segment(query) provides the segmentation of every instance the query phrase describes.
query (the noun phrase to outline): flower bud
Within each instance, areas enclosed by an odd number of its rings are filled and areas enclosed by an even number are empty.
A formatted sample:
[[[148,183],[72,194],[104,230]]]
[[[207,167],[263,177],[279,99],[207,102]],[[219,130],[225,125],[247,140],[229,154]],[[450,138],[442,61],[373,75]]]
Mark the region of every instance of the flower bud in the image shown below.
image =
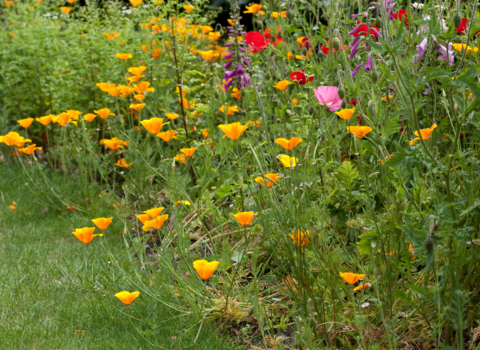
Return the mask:
[[[339,99],[344,99],[345,95],[345,90],[343,86],[341,86],[338,90],[338,96],[341,98]]]
[[[312,318],[314,317],[310,318],[309,323],[310,328],[315,329],[316,325],[316,322],[314,318]]]
[[[302,55],[306,56],[308,53],[308,51],[306,47],[305,46],[302,50]]]
[[[381,24],[382,24],[381,18],[377,16],[375,19],[375,25],[379,28],[381,28]]]
[[[458,28],[461,24],[462,20],[463,17],[461,12],[456,12],[454,15],[453,20],[454,24],[454,28]]]
[[[341,43],[338,37],[334,37],[336,38],[333,38],[332,42],[332,46],[333,50],[338,51],[340,50],[341,44]]]
[[[294,18],[294,15],[292,11],[290,10],[288,10],[286,14],[288,19],[290,19],[290,20]]]
[[[311,115],[313,115],[315,110],[315,107],[312,105],[310,105],[308,109],[308,113]]]
[[[371,79],[373,83],[376,83],[377,82],[379,77],[377,71],[375,70],[373,70],[371,74]]]
[[[434,247],[434,242],[432,238],[431,237],[427,237],[423,243],[424,247],[429,253],[433,251]]]
[[[270,80],[272,77],[271,73],[269,72],[271,71],[267,71],[265,74],[265,79]]]
[[[356,1],[353,1],[352,6],[354,9],[358,8],[359,4],[358,0],[354,0]]]

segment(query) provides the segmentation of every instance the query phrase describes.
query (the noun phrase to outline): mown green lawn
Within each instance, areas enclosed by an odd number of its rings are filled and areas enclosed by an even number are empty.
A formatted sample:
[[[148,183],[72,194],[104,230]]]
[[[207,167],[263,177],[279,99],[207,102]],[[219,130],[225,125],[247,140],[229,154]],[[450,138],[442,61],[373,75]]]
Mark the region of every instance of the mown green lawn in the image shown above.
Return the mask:
[[[96,237],[89,246],[78,241],[71,232],[77,227],[92,226],[90,215],[66,211],[65,216],[58,210],[48,210],[33,197],[19,170],[7,165],[0,165],[0,349],[7,349],[225,349],[232,348],[226,338],[213,331],[213,326],[204,324],[195,344],[194,342],[199,326],[192,319],[183,317],[175,318],[176,314],[143,294],[129,306],[123,305],[113,294],[123,290],[134,291],[135,287],[130,285],[111,264],[101,244],[106,242],[120,261],[127,255],[123,240],[118,235],[122,228],[112,224],[112,229],[102,238]],[[114,209],[102,208],[97,216],[115,216]],[[14,200],[18,211],[13,211],[8,207]]]

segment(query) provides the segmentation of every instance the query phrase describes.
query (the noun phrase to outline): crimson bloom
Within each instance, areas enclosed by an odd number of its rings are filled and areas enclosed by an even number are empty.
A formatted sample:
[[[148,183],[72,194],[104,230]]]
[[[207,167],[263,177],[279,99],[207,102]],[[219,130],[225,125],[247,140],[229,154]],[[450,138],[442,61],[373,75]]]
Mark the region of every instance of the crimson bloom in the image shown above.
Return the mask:
[[[256,53],[261,51],[265,49],[267,45],[265,38],[260,32],[248,32],[245,36],[245,42],[251,47],[252,53]]]
[[[356,22],[360,25],[357,25],[352,31],[348,33],[356,37],[360,35],[361,36],[367,36],[367,24],[359,24],[362,22]],[[373,35],[376,37],[380,36],[380,32],[378,27],[374,25],[369,25],[368,27],[368,31],[369,35]]]
[[[326,55],[328,55],[330,52],[330,48],[322,44],[321,47],[321,52]],[[340,47],[340,50],[338,50],[332,49],[332,52],[337,53],[341,51],[342,49],[345,50],[347,49],[347,45],[344,45]],[[326,40],[326,44],[330,46],[331,40],[328,40],[327,42]]]
[[[408,16],[405,9],[402,9],[396,12],[397,13],[392,12],[391,15],[395,20],[402,20],[403,17],[404,19],[404,23],[407,27],[411,26],[408,24]]]
[[[281,32],[281,29],[277,27],[277,32],[274,34],[276,39],[277,40],[273,39],[272,41],[272,35],[270,32],[270,28],[266,28],[264,31],[264,35],[266,38],[266,43],[269,45],[275,45],[273,46],[277,47],[277,45],[283,42],[283,37],[279,35],[279,32]]]
[[[302,49],[304,48],[302,47],[305,47],[308,51],[310,47],[310,43],[309,38],[305,37],[304,36],[299,44],[301,50]]]
[[[310,82],[314,80],[314,77],[312,76],[307,78],[305,74],[304,75],[304,70],[300,70],[295,72],[290,73],[290,77],[292,80],[293,81],[301,85],[304,85],[308,82]]]
[[[471,21],[465,18],[462,18],[462,19],[461,23],[459,27],[454,30],[460,35],[467,33],[467,23],[468,23]]]

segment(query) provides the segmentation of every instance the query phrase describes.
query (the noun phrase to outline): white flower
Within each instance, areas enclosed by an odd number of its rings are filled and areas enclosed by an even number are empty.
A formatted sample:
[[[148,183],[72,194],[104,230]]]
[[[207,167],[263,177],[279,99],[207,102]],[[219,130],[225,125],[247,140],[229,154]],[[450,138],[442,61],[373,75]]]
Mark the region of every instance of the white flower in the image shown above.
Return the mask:
[[[366,302],[362,304],[361,307],[362,309],[366,308],[370,306],[370,303],[368,302]]]

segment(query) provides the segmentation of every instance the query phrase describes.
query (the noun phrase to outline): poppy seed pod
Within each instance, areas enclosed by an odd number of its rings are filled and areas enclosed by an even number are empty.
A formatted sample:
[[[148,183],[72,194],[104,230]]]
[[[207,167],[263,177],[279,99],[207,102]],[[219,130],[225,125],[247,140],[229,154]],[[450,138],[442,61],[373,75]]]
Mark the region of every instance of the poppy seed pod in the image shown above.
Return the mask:
[[[461,12],[456,12],[454,15],[453,20],[454,24],[454,28],[456,28],[460,27],[461,23],[462,23],[462,19],[463,17]]]
[[[290,20],[294,18],[294,16],[293,11],[289,10],[288,10],[286,14],[288,19],[290,19]]]
[[[343,86],[340,86],[339,90],[338,88],[338,95],[340,99],[344,99],[345,95],[345,90]]]
[[[341,43],[338,37],[334,37],[332,41],[332,47],[335,51],[339,51],[341,47]]]
[[[434,242],[432,238],[431,237],[427,237],[423,243],[424,247],[429,253],[433,251],[434,247]]]

